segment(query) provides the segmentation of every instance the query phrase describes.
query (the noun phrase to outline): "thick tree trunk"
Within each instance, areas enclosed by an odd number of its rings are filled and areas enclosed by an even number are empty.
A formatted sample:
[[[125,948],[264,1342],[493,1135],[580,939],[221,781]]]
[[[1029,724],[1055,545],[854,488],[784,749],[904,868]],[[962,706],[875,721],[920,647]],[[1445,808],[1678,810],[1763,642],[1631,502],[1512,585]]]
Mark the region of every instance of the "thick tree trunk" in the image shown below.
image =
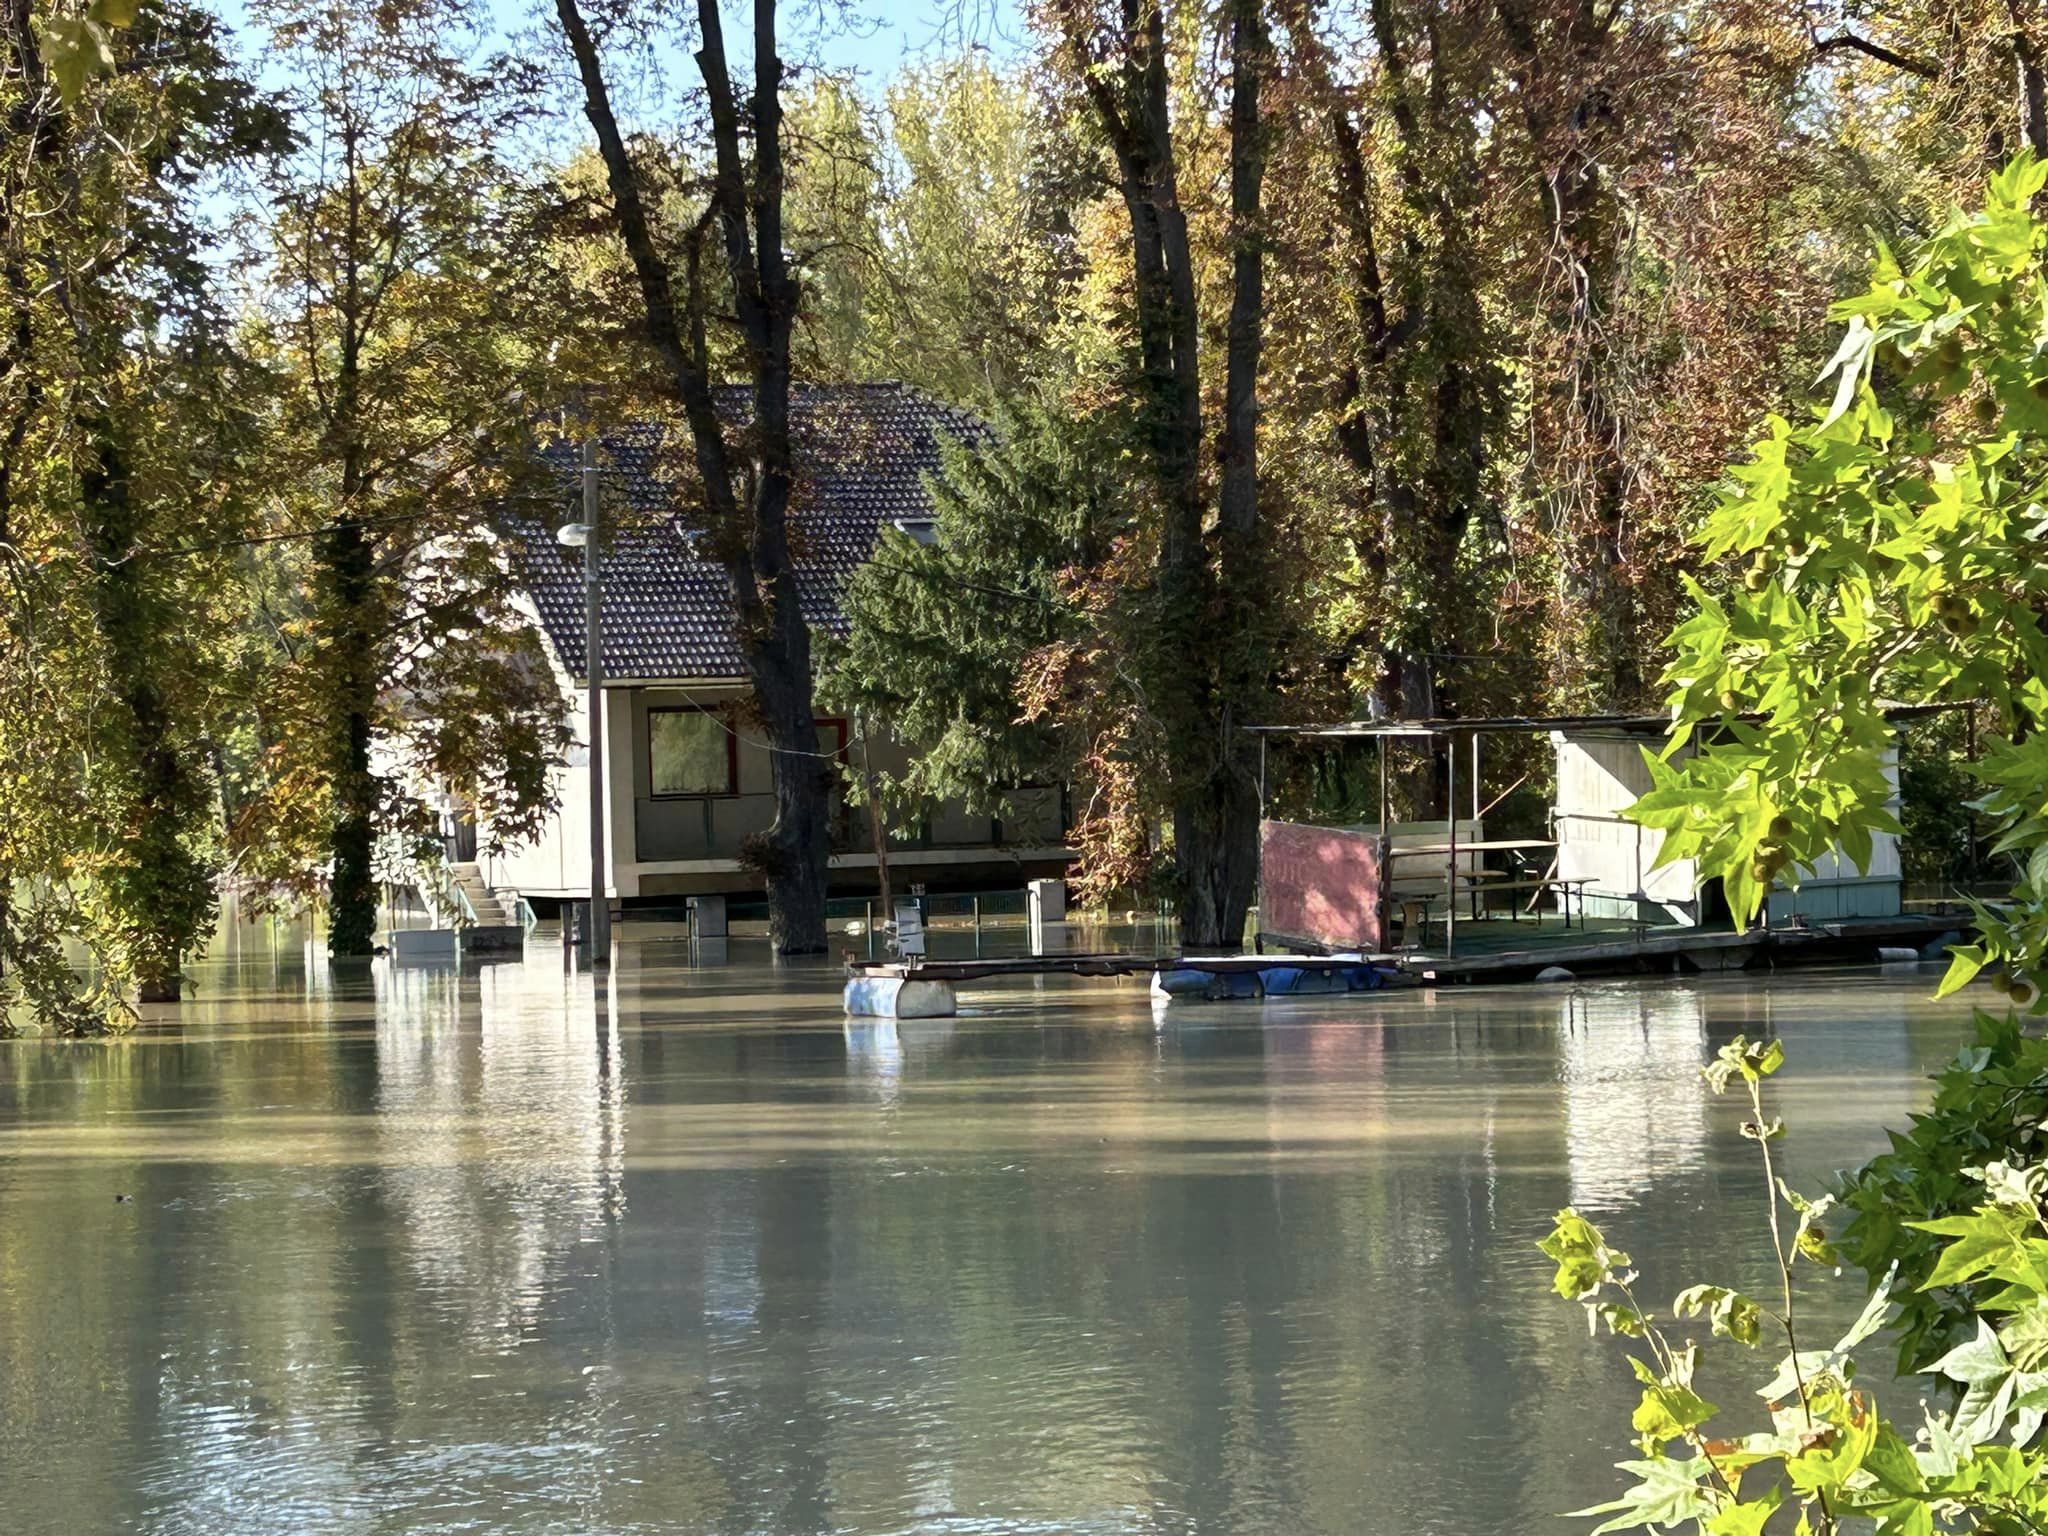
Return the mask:
[[[332,666],[333,704],[339,727],[333,745],[336,758],[331,768],[334,802],[328,905],[328,951],[334,957],[368,956],[374,949],[377,908],[373,855],[379,794],[370,762],[377,687],[372,643],[373,552],[363,529],[352,520],[344,520],[326,539],[321,550]]]
[[[794,471],[790,427],[790,340],[799,295],[786,263],[782,225],[781,75],[773,0],[753,0],[752,175],[742,156],[741,112],[729,75],[717,0],[700,0],[698,63],[705,86],[716,162],[710,204],[752,375],[751,464],[744,473],[717,409],[706,334],[710,305],[692,252],[685,303],[678,304],[671,265],[655,243],[636,172],[615,117],[599,55],[576,0],[557,0],[557,12],[584,87],[586,109],[607,173],[617,225],[642,293],[645,334],[664,364],[670,389],[683,410],[706,503],[707,528],[732,594],[735,628],[772,754],[777,816],[756,856],[766,877],[775,947],[783,954],[823,953],[831,796],[835,776],[830,759],[820,754],[813,710],[809,638],[798,599],[786,521]]]
[[[1113,69],[1085,67],[1080,78],[1116,155],[1131,232],[1142,410],[1150,466],[1161,496],[1162,522],[1151,597],[1151,705],[1164,739],[1182,945],[1199,950],[1238,946],[1257,881],[1258,801],[1242,710],[1253,707],[1264,686],[1262,586],[1257,514],[1256,387],[1263,319],[1263,256],[1259,221],[1264,155],[1260,139],[1258,89],[1269,51],[1260,0],[1231,0],[1233,293],[1228,329],[1215,546],[1205,539],[1198,298],[1186,216],[1179,202],[1164,4],[1127,5]],[[1093,13],[1076,5],[1059,18],[1080,58],[1089,57]]]
[[[1232,299],[1226,327],[1224,407],[1216,532],[1219,606],[1226,617],[1204,739],[1190,755],[1193,783],[1176,789],[1174,818],[1180,879],[1182,944],[1231,950],[1243,946],[1246,918],[1257,888],[1259,804],[1252,738],[1241,728],[1256,722],[1243,716],[1262,694],[1269,662],[1261,637],[1268,562],[1259,541],[1257,397],[1264,319],[1264,235],[1261,216],[1265,153],[1259,95],[1270,47],[1261,12],[1262,0],[1232,0],[1230,7],[1232,77],[1231,116]],[[1198,643],[1190,648],[1189,664],[1207,649]]]

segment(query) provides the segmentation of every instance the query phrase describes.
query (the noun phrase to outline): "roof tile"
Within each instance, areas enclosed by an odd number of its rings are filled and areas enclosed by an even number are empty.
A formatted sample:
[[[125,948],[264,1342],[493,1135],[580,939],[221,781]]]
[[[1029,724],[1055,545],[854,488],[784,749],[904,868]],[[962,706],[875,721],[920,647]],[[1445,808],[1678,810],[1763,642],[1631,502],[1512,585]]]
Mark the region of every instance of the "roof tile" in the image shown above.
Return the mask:
[[[790,397],[797,481],[790,517],[791,544],[802,607],[813,628],[843,632],[839,598],[845,580],[871,553],[882,527],[890,521],[928,519],[934,512],[925,477],[939,471],[941,441],[985,441],[989,431],[980,421],[899,384],[795,386]],[[636,425],[601,435],[600,460],[607,468],[616,523],[603,550],[603,658],[606,677],[637,680],[738,678],[744,675],[724,569],[694,552],[659,426]],[[584,676],[585,617],[581,553],[556,543],[553,522],[507,509],[516,572],[534,602],[554,650],[572,677]],[[559,440],[540,451],[563,480],[563,519],[576,519],[578,444]],[[751,392],[737,385],[720,390],[721,411],[731,422],[745,420]]]

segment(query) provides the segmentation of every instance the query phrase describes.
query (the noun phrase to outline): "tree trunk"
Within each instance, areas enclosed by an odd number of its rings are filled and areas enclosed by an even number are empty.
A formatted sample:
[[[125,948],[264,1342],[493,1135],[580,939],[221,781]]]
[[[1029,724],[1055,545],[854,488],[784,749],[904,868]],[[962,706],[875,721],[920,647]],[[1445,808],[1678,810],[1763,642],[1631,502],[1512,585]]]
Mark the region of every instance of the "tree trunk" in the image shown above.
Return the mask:
[[[134,558],[138,529],[128,474],[110,419],[100,416],[78,425],[93,446],[93,457],[80,483],[83,519],[94,558],[92,596],[95,621],[106,644],[111,686],[125,716],[125,740],[108,743],[123,776],[127,819],[115,856],[104,874],[110,915],[123,932],[141,1002],[174,1003],[182,998],[182,962],[210,930],[214,906],[211,869],[195,856],[189,839],[208,809],[205,788],[176,739],[173,720],[157,674],[160,626],[150,611],[149,567]]]
[[[691,247],[685,303],[678,305],[671,266],[655,243],[634,165],[616,120],[598,53],[576,0],[557,0],[558,15],[584,87],[585,105],[607,173],[617,227],[641,288],[645,335],[664,364],[668,385],[684,414],[706,505],[706,528],[733,598],[735,629],[770,747],[777,815],[756,857],[766,877],[775,949],[784,954],[823,953],[833,764],[819,751],[812,699],[809,633],[801,612],[787,532],[787,512],[794,472],[790,425],[790,340],[799,294],[786,264],[782,224],[781,76],[773,0],[753,0],[753,51],[757,79],[751,97],[752,174],[743,160],[740,106],[731,82],[717,0],[700,0],[698,65],[706,88],[714,151],[711,209],[752,376],[751,464],[743,468],[721,420],[710,373],[707,327],[711,309]]]
[[[1217,654],[1216,680],[1203,740],[1189,756],[1194,782],[1175,792],[1176,857],[1181,878],[1181,938],[1184,946],[1240,948],[1258,877],[1259,801],[1251,737],[1241,728],[1257,722],[1242,715],[1261,697],[1270,660],[1260,638],[1268,564],[1259,537],[1257,429],[1257,390],[1263,335],[1264,236],[1261,199],[1265,157],[1259,95],[1270,47],[1258,0],[1233,0],[1230,6],[1232,299],[1226,327],[1224,408],[1217,523],[1217,602],[1226,617],[1221,646],[1195,644],[1186,658]],[[1199,699],[1210,691],[1197,685],[1189,690]]]
[[[333,957],[364,956],[374,950],[377,905],[373,852],[379,798],[370,755],[377,688],[372,641],[371,589],[374,581],[373,554],[364,530],[352,520],[343,520],[324,541],[320,553],[326,596],[338,730],[332,772],[334,815],[331,848],[328,949]]]
[[[1243,714],[1264,691],[1265,666],[1257,515],[1256,388],[1263,320],[1260,200],[1264,163],[1257,93],[1269,50],[1259,0],[1230,0],[1232,99],[1231,112],[1232,279],[1215,548],[1206,541],[1196,284],[1186,216],[1178,200],[1165,5],[1128,4],[1113,68],[1083,67],[1080,78],[1116,156],[1130,226],[1145,444],[1163,508],[1150,608],[1151,703],[1164,740],[1182,945],[1199,950],[1239,946],[1258,877],[1258,801]],[[1088,59],[1094,13],[1074,4],[1058,18],[1079,58]]]

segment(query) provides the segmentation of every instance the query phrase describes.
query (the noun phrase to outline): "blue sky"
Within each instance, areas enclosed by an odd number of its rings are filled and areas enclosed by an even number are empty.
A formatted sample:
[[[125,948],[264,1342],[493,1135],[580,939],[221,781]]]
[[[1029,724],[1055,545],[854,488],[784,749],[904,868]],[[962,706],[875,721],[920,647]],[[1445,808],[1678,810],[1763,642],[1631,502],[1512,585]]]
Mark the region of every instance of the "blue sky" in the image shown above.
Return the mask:
[[[821,12],[833,17],[823,48],[823,58],[830,67],[857,69],[870,89],[878,89],[905,60],[921,52],[950,51],[957,46],[962,32],[1002,60],[1017,56],[1025,33],[1019,0],[847,0],[842,13],[839,0],[799,0],[784,5],[784,32],[791,40],[808,33]],[[486,0],[504,32],[553,23],[552,0]],[[744,1],[723,0],[728,42],[739,63],[748,55],[748,9]],[[241,33],[252,55],[262,41],[247,25],[245,0],[212,0],[219,14]],[[545,41],[555,41],[551,29]]]

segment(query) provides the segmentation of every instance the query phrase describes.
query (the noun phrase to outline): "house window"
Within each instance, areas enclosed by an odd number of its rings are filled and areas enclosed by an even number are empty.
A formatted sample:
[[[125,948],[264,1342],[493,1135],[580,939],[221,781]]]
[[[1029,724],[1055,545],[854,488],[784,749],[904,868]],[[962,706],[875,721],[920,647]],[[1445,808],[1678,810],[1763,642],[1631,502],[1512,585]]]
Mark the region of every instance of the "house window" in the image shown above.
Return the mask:
[[[728,795],[736,793],[736,766],[733,737],[718,716],[708,711],[691,708],[652,709],[648,712],[651,792],[656,797]]]

